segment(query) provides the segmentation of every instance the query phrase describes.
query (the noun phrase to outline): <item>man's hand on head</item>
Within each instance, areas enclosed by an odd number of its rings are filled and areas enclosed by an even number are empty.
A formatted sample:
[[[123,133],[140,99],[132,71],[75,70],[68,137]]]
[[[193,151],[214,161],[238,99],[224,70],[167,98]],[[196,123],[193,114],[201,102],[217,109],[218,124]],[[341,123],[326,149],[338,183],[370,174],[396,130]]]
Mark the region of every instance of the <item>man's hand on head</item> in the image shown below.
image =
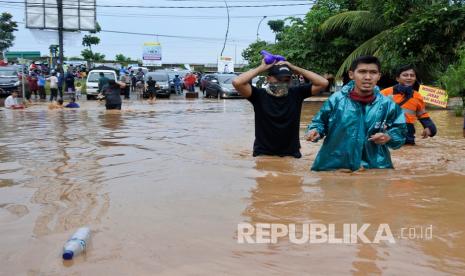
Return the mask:
[[[267,71],[273,66],[277,64],[276,62],[275,62],[271,64],[266,64],[265,60],[263,58],[261,64],[259,67],[261,72],[263,72]]]

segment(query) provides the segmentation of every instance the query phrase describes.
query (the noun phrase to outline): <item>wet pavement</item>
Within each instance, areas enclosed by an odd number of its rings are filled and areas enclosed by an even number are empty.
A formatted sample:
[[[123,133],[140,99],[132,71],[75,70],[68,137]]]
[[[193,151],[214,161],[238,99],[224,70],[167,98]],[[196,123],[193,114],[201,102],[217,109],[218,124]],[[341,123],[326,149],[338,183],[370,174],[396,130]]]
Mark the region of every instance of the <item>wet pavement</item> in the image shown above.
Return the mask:
[[[80,110],[47,110],[46,105],[36,105],[24,111],[0,111],[0,275],[250,275],[279,274],[283,275],[386,274],[460,275],[465,273],[465,141],[462,137],[462,118],[456,118],[451,111],[434,110],[430,113],[439,130],[438,137],[418,141],[418,146],[392,151],[395,170],[375,170],[351,173],[339,172],[313,173],[308,170],[321,144],[302,142],[303,159],[265,157],[256,159],[251,156],[254,133],[253,109],[246,100],[188,100],[177,98],[169,100],[161,100],[152,105],[136,100],[123,103],[123,111],[106,112],[100,103],[83,101]],[[312,223],[333,224],[389,224],[397,243],[364,244],[295,244],[284,238],[275,244],[238,244],[237,227],[241,222],[296,224]],[[64,262],[60,256],[63,243],[82,224],[92,227],[92,241],[87,253],[71,262]],[[402,228],[425,228],[432,226],[432,239],[402,239],[397,236]],[[320,103],[304,103],[301,126],[301,138],[307,124],[319,108]]]

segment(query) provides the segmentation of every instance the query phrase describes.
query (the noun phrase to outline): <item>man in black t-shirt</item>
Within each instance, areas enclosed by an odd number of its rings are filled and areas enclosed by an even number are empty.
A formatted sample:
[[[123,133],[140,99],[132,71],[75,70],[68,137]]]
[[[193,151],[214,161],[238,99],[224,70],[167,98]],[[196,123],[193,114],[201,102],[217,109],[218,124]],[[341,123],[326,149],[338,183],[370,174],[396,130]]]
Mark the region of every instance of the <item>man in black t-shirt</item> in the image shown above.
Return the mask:
[[[255,139],[253,151],[253,156],[266,155],[301,157],[299,133],[301,110],[304,99],[325,89],[328,84],[327,80],[315,73],[298,67],[286,61],[276,63],[267,65],[263,60],[262,64],[258,67],[240,75],[232,82],[237,91],[249,100],[253,104],[255,115]],[[264,88],[256,88],[250,84],[251,80],[265,71],[268,71],[267,84]],[[291,86],[292,74],[301,75],[312,83],[295,86]]]

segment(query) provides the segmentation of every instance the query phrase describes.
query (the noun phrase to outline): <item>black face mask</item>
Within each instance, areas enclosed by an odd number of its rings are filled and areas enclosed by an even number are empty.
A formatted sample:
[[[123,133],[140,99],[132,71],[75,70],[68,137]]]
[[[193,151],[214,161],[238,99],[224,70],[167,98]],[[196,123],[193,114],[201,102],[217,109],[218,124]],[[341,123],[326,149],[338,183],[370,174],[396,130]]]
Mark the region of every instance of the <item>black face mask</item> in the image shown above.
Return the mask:
[[[284,97],[288,95],[289,89],[289,83],[284,82],[280,82],[276,83],[270,83],[265,86],[267,93],[275,97]]]

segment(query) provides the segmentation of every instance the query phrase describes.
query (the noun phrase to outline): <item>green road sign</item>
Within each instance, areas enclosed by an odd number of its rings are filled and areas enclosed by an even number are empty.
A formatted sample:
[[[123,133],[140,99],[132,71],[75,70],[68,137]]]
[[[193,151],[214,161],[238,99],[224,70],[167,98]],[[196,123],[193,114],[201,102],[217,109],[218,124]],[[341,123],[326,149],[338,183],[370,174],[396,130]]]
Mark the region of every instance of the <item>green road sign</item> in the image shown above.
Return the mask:
[[[40,58],[40,51],[15,51],[13,52],[6,52],[5,55],[7,59],[17,58],[28,59],[36,58]]]

